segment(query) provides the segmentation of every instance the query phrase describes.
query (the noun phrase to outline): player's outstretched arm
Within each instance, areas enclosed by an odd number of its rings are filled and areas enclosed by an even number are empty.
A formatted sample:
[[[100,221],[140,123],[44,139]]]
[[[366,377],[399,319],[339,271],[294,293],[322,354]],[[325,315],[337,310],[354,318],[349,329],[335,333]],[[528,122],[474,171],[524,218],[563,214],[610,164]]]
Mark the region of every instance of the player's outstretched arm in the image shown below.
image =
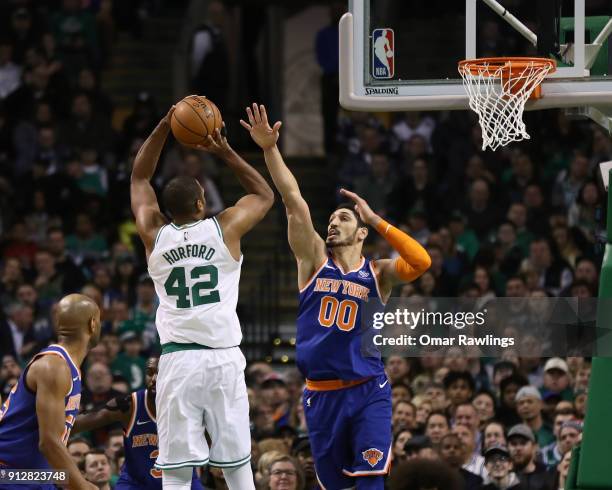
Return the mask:
[[[326,257],[325,244],[314,228],[308,206],[301,194],[297,181],[285,163],[277,146],[281,122],[276,122],[271,128],[269,124],[265,107],[261,105],[253,104],[252,108],[246,109],[249,122],[241,121],[242,126],[249,131],[252,138],[263,149],[267,168],[275,185],[281,196],[286,209],[288,221],[288,237],[291,248],[298,262],[306,266],[304,271],[306,278],[319,266]],[[300,265],[300,274],[303,269]]]
[[[240,255],[240,239],[258,223],[263,219],[273,204],[274,200],[274,194],[271,188],[261,174],[232,149],[223,133],[217,129],[213,136],[209,135],[206,146],[199,146],[203,150],[213,153],[223,159],[227,166],[231,169],[238,180],[248,194],[237,201],[235,205],[224,210],[217,217],[223,231],[224,240],[234,258],[238,259]]]
[[[131,413],[133,409],[132,404],[132,396],[129,394],[111,399],[102,409],[79,414],[76,419],[71,433],[76,433],[98,429],[118,422],[122,424],[125,429],[128,426]]]
[[[376,229],[399,254],[397,259],[383,259],[375,261],[379,284],[383,298],[386,302],[394,285],[400,283],[413,281],[425,272],[431,266],[431,259],[426,251],[418,242],[402,231],[391,225],[374,213],[365,200],[353,192],[341,189],[341,194],[355,202],[355,209],[364,223]]]
[[[26,383],[30,389],[36,392],[36,410],[39,428],[39,448],[53,469],[60,470],[66,470],[68,474],[68,489],[91,490],[98,488],[86,481],[74,462],[62,440],[65,429],[65,397],[71,388],[71,373],[65,361],[56,356],[46,355],[32,364],[28,372]]]
[[[140,148],[134,162],[131,178],[130,196],[131,200],[131,206],[136,222],[138,232],[145,246],[147,258],[153,248],[156,235],[160,227],[167,223],[160,210],[155,192],[150,182],[154,174],[163,147],[170,129],[170,119],[174,109],[173,105],[168,113],[159,123]]]

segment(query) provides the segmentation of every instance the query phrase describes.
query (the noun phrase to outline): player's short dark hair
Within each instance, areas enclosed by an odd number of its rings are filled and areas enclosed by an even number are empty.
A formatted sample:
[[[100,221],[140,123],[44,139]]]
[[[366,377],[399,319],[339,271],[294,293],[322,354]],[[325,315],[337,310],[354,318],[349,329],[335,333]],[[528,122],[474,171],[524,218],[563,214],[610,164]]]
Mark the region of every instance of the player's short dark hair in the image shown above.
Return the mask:
[[[443,383],[446,390],[450,388],[454,383],[460,380],[464,380],[468,385],[473,394],[476,388],[474,380],[470,372],[466,371],[450,371],[444,378]]]
[[[202,199],[202,189],[195,178],[186,176],[177,176],[169,181],[164,188],[162,194],[162,200],[165,208],[169,215],[174,218],[179,218],[188,217],[196,212],[196,201]]]
[[[358,227],[367,227],[367,226],[361,219],[359,215],[355,210],[355,204],[347,201],[348,202],[343,202],[339,204],[338,205],[335,210],[344,209],[346,209],[352,212],[356,219],[358,224]]]

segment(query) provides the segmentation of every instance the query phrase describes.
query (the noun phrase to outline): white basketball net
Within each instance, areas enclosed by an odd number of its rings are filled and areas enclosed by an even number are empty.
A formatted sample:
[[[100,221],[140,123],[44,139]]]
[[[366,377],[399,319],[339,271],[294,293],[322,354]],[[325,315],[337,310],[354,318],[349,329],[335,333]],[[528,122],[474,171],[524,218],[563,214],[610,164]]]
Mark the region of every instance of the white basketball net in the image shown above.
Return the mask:
[[[534,89],[541,83],[553,66],[530,61],[522,71],[513,73],[510,67],[512,62],[490,64],[476,61],[472,63],[467,63],[459,66],[459,71],[463,79],[463,83],[469,97],[470,108],[478,114],[483,138],[482,150],[490,147],[493,151],[512,142],[530,138],[522,118],[525,104]]]

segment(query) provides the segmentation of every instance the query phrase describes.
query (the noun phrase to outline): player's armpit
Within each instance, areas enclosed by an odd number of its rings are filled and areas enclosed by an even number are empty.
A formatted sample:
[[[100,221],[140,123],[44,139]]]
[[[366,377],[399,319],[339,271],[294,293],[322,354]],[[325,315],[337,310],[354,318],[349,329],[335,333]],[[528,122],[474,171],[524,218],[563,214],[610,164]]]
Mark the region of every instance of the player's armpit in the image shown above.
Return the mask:
[[[126,394],[115,398],[111,400],[102,408],[98,410],[82,413],[77,416],[72,431],[74,433],[93,430],[118,422],[122,423],[125,427],[128,424],[132,408],[132,398],[130,394]]]

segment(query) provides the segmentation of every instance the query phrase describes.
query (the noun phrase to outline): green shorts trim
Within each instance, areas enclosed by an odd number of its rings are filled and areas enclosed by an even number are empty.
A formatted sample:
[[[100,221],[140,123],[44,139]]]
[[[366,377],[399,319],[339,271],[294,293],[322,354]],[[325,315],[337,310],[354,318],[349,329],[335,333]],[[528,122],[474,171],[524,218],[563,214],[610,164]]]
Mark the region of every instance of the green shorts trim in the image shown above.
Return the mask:
[[[161,355],[168,354],[174,352],[186,350],[192,350],[213,349],[207,346],[195,343],[180,343],[170,342],[161,345]]]
[[[211,347],[200,344],[194,343],[181,343],[169,342],[161,345],[161,355],[167,354],[179,351],[190,350],[216,350],[231,349],[239,346],[221,347]]]
[[[237,467],[241,466],[247,463],[251,460],[251,455],[248,455],[248,456],[240,460],[235,461],[231,462],[218,462],[211,460],[209,462],[209,466],[224,468],[228,468]]]
[[[203,460],[195,460],[178,463],[166,464],[162,465],[155,463],[155,468],[160,469],[175,469],[184,467],[195,466],[204,466],[209,463],[209,459],[207,458]]]

